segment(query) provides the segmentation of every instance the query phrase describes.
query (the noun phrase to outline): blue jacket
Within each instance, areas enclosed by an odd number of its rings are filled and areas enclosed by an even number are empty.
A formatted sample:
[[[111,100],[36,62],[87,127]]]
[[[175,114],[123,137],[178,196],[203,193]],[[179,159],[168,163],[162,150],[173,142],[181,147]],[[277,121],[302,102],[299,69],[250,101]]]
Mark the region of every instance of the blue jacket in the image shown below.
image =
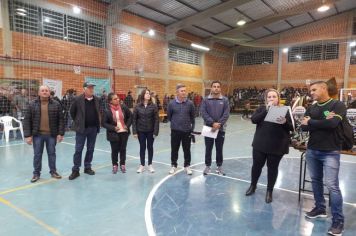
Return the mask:
[[[218,98],[214,98],[210,95],[206,97],[205,97],[202,103],[200,108],[201,112],[205,125],[210,126],[212,126],[214,122],[221,123],[221,127],[220,130],[223,131],[225,130],[227,120],[228,120],[230,112],[229,102],[227,98],[223,96],[221,96]]]
[[[193,102],[187,99],[183,102],[179,102],[176,98],[169,103],[167,110],[167,117],[171,124],[170,125],[171,129],[174,130],[185,132],[190,132],[194,130],[195,122],[195,110]]]

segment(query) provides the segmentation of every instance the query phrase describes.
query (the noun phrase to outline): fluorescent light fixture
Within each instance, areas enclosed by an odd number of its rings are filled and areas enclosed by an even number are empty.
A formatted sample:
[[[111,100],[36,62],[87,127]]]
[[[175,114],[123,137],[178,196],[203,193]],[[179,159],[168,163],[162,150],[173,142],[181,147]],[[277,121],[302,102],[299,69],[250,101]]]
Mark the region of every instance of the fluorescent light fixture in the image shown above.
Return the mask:
[[[25,9],[21,8],[17,8],[16,11],[18,12],[22,12],[26,13],[27,11]]]
[[[242,26],[246,24],[246,21],[244,20],[239,20],[237,23],[237,25]]]
[[[321,6],[316,10],[319,12],[325,12],[329,10],[331,8],[327,5],[323,5]]]
[[[50,22],[50,19],[47,17],[46,18],[45,16],[44,21],[48,23]]]
[[[80,14],[81,13],[81,9],[77,6],[73,6],[73,12],[76,14]]]
[[[289,49],[287,48],[283,48],[282,52],[283,50],[283,53],[288,53]]]
[[[148,32],[149,36],[154,36],[155,35],[155,31],[152,29],[151,28]]]
[[[356,45],[356,41],[352,41],[354,42],[350,42],[350,47],[355,47]]]
[[[23,12],[16,12],[16,14],[22,16],[26,16],[27,14]]]
[[[206,51],[209,51],[211,49],[209,48],[198,44],[192,43],[191,44],[192,47]]]

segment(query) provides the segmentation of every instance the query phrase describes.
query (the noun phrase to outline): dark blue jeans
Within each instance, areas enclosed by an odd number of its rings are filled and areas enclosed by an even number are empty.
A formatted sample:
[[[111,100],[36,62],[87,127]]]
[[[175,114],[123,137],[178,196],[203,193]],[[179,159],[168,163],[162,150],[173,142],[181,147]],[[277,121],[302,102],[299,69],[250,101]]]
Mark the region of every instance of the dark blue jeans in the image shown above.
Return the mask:
[[[56,144],[56,137],[52,137],[51,135],[37,135],[33,137],[34,161],[33,162],[34,169],[33,174],[39,176],[42,168],[42,156],[44,148],[44,144],[46,144],[46,148],[48,157],[48,163],[50,171],[50,173],[56,172],[56,152],[55,148]]]
[[[216,162],[217,166],[221,166],[223,163],[223,147],[225,135],[225,132],[221,131],[217,131],[219,132],[216,139],[205,137],[205,145],[206,149],[205,156],[205,165],[207,166],[211,166],[212,160],[212,151],[215,141],[216,155]]]
[[[323,178],[325,173],[325,184],[329,191],[330,195],[331,212],[333,218],[333,222],[344,222],[343,208],[343,198],[341,192],[339,188],[339,178],[338,178],[340,163],[340,151],[322,151],[307,149],[306,156],[307,165],[308,169],[312,182],[312,187],[314,195],[315,202],[315,206],[320,209],[326,209],[324,194],[324,187]]]
[[[138,132],[138,137],[140,145],[140,161],[142,166],[145,166],[145,157],[146,147],[147,145],[148,155],[148,165],[150,165],[152,164],[153,154],[153,142],[154,144],[153,132]]]
[[[93,159],[93,154],[95,146],[96,139],[97,133],[97,127],[88,127],[87,129],[86,127],[84,133],[82,133],[76,132],[76,136],[75,153],[73,157],[73,161],[74,165],[72,169],[72,171],[79,171],[80,167],[81,167],[82,157],[82,152],[86,141],[87,143],[87,148],[84,161],[84,168],[87,169],[91,168],[91,163]]]

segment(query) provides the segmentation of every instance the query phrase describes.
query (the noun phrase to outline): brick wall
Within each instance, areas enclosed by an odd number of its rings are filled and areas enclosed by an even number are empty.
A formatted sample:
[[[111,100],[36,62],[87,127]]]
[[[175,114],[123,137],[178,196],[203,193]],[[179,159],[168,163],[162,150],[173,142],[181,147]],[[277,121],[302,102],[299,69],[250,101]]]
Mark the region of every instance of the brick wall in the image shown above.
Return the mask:
[[[19,66],[14,66],[14,70],[15,78],[22,79],[35,79],[41,81],[43,78],[57,80],[62,80],[62,94],[64,94],[66,90],[71,89],[71,88],[77,90],[78,92],[82,92],[82,86],[85,80],[86,76],[98,78],[106,78],[110,79],[112,72],[103,70],[91,71],[83,68],[80,74],[75,74],[71,67],[58,67],[58,66],[51,68],[47,68],[42,66],[38,66],[18,65]]]
[[[169,64],[169,75],[177,76],[192,77],[197,78],[201,78],[202,76],[202,67],[198,65],[194,65],[176,62],[170,61]]]
[[[62,40],[58,40],[45,37],[37,36],[29,34],[25,34],[16,32],[12,32],[13,43],[13,47],[12,51],[14,57],[29,59],[62,63],[80,65],[84,65],[96,67],[100,67],[107,68],[107,53],[106,49],[94,47],[76,43],[68,42]]]

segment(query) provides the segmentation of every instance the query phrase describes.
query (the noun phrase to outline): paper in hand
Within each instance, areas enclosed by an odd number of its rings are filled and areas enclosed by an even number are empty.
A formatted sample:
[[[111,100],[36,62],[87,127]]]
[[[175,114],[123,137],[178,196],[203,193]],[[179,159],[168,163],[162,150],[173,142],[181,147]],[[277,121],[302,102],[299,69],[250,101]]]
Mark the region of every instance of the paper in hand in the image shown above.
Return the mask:
[[[285,117],[289,109],[289,106],[271,106],[269,109],[267,114],[264,120],[265,121],[280,124],[277,120],[277,118],[284,117]]]
[[[204,125],[202,130],[201,135],[205,137],[208,137],[216,139],[217,135],[219,131],[220,130],[215,130],[213,133],[212,128],[213,127],[206,126]]]

